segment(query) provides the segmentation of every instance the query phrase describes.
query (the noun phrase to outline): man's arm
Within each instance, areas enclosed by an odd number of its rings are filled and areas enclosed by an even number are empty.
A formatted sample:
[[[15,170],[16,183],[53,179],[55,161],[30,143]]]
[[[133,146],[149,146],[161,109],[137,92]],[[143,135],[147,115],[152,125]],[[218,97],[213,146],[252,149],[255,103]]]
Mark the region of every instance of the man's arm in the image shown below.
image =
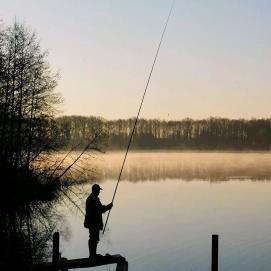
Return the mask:
[[[106,205],[101,205],[101,212],[103,213],[109,210],[113,207],[113,203],[111,202],[110,204]]]

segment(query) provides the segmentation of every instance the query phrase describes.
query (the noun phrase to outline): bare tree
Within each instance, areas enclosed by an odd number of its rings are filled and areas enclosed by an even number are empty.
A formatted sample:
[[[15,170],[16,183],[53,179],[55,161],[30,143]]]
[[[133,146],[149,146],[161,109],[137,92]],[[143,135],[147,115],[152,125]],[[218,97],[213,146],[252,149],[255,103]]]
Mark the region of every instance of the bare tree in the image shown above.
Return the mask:
[[[12,26],[0,29],[0,154],[0,171],[1,179],[0,206],[0,259],[11,263],[15,256],[17,262],[26,262],[31,263],[34,256],[43,252],[39,249],[45,246],[41,241],[49,237],[55,225],[53,221],[54,214],[51,207],[53,202],[59,199],[61,183],[55,180],[55,176],[50,177],[50,172],[35,167],[34,161],[45,151],[49,151],[54,148],[55,140],[54,127],[56,107],[61,101],[60,96],[54,91],[57,84],[57,74],[53,73],[47,60],[48,53],[42,50],[35,34],[23,24],[15,22]],[[32,252],[35,247],[36,253]]]
[[[1,143],[3,147],[1,150],[1,160],[8,161],[9,165],[16,167],[29,167],[31,159],[42,151],[50,148],[50,141],[48,137],[47,128],[53,120],[53,116],[56,109],[55,107],[61,100],[59,95],[54,91],[57,83],[57,75],[52,72],[47,61],[47,52],[41,50],[39,43],[35,34],[28,29],[22,24],[15,22],[12,26],[1,32],[0,48],[1,70],[0,100],[1,108]]]

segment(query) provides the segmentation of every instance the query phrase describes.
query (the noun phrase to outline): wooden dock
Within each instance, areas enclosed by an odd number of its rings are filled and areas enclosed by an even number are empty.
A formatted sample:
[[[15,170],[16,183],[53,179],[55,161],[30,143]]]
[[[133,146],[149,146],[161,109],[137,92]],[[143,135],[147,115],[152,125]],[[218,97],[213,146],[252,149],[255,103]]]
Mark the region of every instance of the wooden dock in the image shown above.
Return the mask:
[[[31,271],[46,271],[57,270],[66,271],[70,269],[88,268],[107,265],[116,264],[116,271],[128,271],[128,263],[124,257],[118,254],[116,255],[109,255],[98,257],[94,261],[93,259],[85,258],[71,259],[69,260],[60,256],[59,247],[59,234],[57,231],[53,236],[53,251],[52,262],[43,263],[32,266]]]
[[[32,271],[41,271],[60,270],[65,271],[70,269],[87,268],[95,267],[100,266],[112,264],[116,264],[116,271],[128,271],[128,263],[125,258],[120,255],[113,255],[109,256],[105,256],[100,259],[98,259],[94,261],[87,258],[72,259],[70,260],[61,258],[57,263],[51,262],[47,263],[43,263],[38,265],[33,266]]]

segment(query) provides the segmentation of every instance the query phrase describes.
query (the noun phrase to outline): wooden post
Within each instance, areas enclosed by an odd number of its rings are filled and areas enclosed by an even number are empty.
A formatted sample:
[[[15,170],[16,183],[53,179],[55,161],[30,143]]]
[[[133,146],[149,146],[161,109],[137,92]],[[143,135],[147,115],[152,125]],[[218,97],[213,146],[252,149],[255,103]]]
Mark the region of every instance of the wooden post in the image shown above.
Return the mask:
[[[117,263],[116,271],[128,271],[128,263],[125,259],[125,261]]]
[[[53,264],[57,264],[59,261],[59,232],[55,232],[53,235],[53,253],[52,260]]]
[[[211,267],[211,271],[218,271],[218,244],[219,236],[217,235],[212,235],[212,254]]]

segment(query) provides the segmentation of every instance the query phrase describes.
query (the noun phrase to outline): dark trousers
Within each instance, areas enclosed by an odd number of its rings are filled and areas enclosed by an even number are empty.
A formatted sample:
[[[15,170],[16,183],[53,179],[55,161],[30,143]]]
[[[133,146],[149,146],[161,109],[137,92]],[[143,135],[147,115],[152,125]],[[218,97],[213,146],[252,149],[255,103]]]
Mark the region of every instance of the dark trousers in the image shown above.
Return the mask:
[[[88,242],[89,252],[89,257],[91,258],[96,256],[97,254],[97,247],[99,240],[99,234],[100,230],[94,229],[89,229],[89,238]]]

